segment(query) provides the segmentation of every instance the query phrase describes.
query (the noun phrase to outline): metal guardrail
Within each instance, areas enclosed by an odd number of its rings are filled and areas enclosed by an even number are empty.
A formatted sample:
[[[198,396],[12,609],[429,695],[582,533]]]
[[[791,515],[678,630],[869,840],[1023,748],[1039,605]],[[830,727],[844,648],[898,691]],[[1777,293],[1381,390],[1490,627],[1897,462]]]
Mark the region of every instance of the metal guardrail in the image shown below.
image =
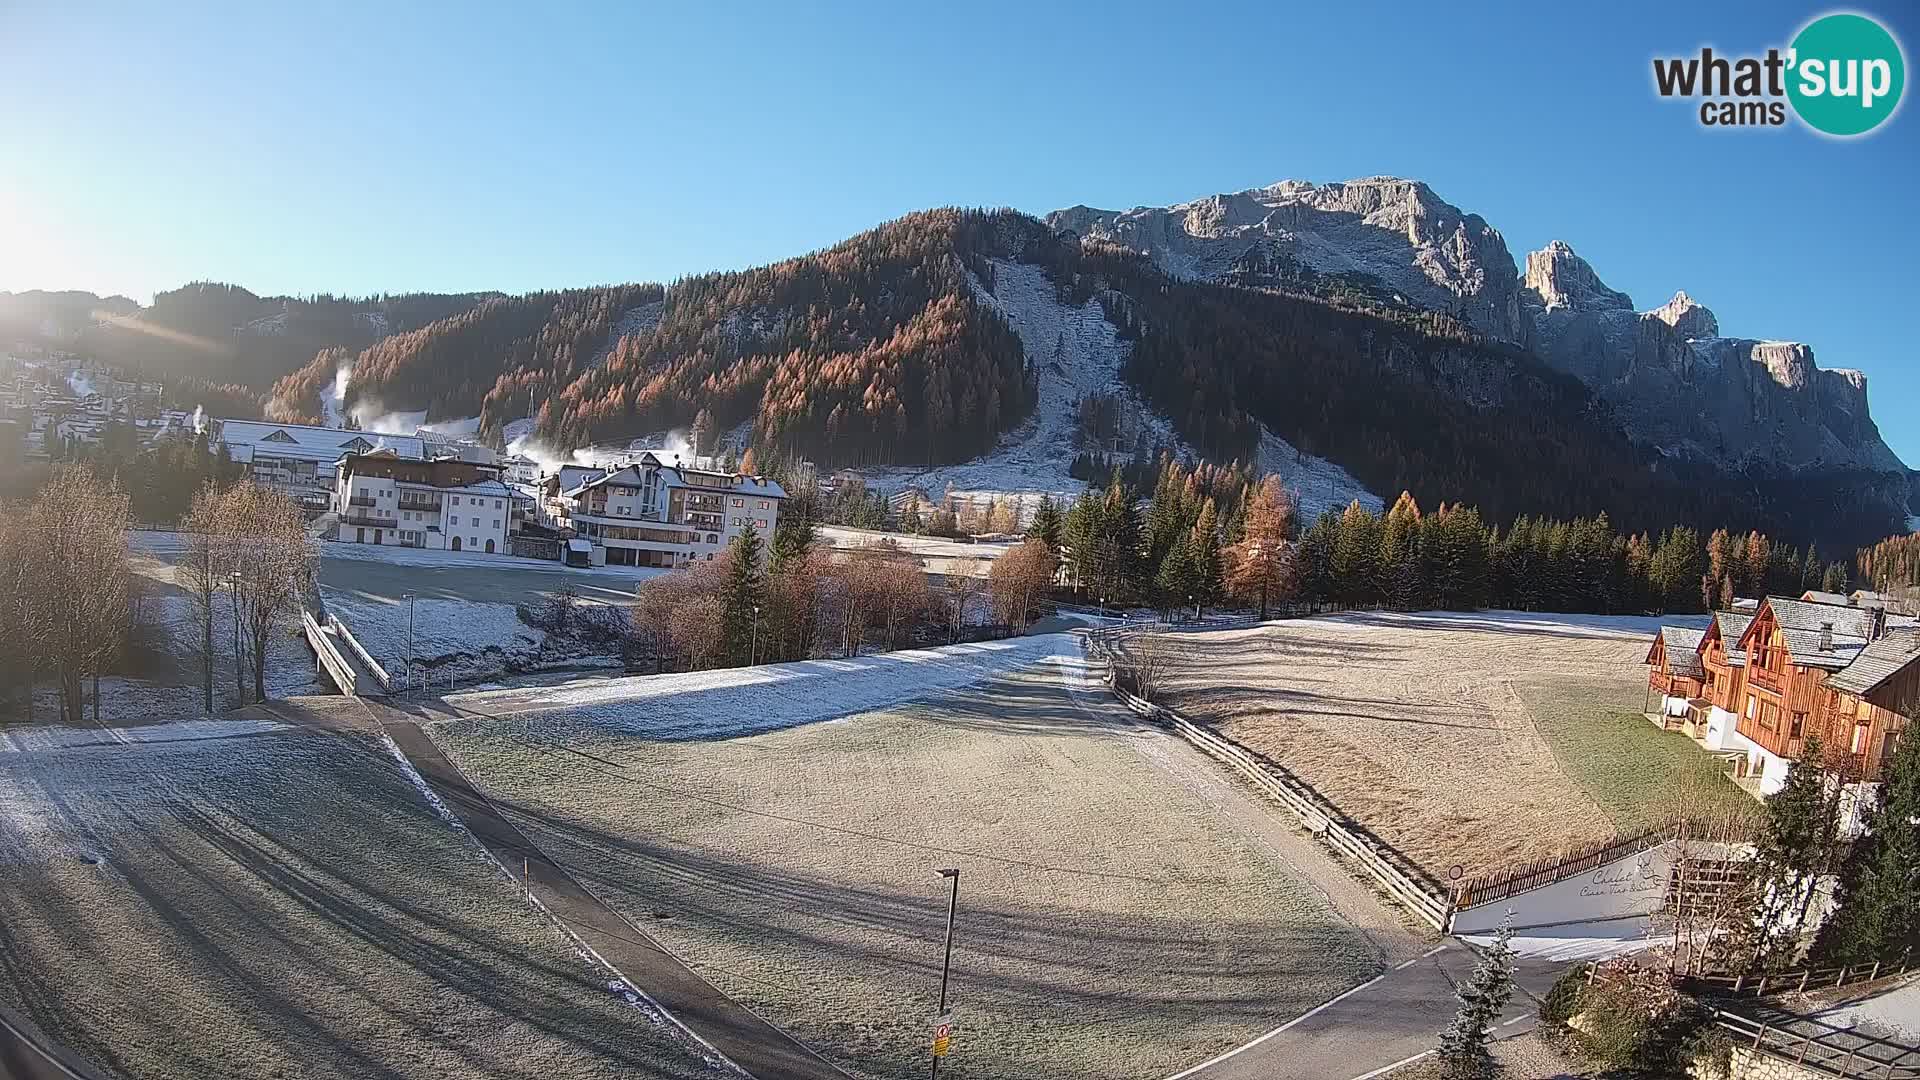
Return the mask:
[[[1234,767],[1265,793],[1292,811],[1310,831],[1367,872],[1385,891],[1423,921],[1444,932],[1454,911],[1452,904],[1379,854],[1370,841],[1349,829],[1303,785],[1277,775],[1251,754],[1231,741],[1206,730],[1170,710],[1155,705],[1124,690],[1114,677],[1114,654],[1108,643],[1135,627],[1117,627],[1091,632],[1088,639],[1106,656],[1110,688],[1132,711],[1165,723],[1204,752]]]

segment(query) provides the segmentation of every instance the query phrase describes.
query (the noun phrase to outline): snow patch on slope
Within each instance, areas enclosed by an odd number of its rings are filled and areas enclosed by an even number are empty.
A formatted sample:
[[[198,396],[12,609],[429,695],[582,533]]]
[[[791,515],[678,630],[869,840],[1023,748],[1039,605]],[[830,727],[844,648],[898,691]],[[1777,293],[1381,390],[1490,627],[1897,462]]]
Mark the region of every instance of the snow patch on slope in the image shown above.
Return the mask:
[[[619,731],[667,741],[737,737],[869,712],[977,682],[1001,673],[1063,657],[1078,661],[1084,654],[1077,636],[1060,633],[858,657],[617,679],[578,680],[557,685],[451,694],[444,700],[476,724],[512,723],[543,739],[595,731]]]
[[[1164,417],[1143,406],[1119,376],[1129,347],[1095,298],[1076,306],[1061,303],[1045,271],[1037,265],[994,259],[995,289],[991,290],[970,274],[975,299],[1006,317],[1019,336],[1038,380],[1038,399],[1033,414],[1017,428],[1005,434],[992,452],[962,464],[921,469],[898,467],[863,471],[870,486],[891,491],[914,485],[938,502],[950,483],[959,497],[1017,495],[1036,500],[1042,493],[1070,501],[1085,490],[1086,483],[1069,475],[1076,442],[1075,407],[1087,393],[1110,393],[1133,405],[1148,431],[1148,442],[1173,446],[1177,452],[1191,454]]]
[[[1378,514],[1384,507],[1383,499],[1368,490],[1344,468],[1326,459],[1303,453],[1287,441],[1263,427],[1258,453],[1258,466],[1261,472],[1280,475],[1284,485],[1296,495],[1298,507],[1297,517],[1303,527],[1328,509],[1340,510],[1357,499],[1363,507]]]
[[[605,363],[621,339],[630,336],[650,333],[659,326],[664,314],[665,300],[657,300],[628,309],[620,314],[611,327],[605,344],[587,365],[588,369],[596,368]]]

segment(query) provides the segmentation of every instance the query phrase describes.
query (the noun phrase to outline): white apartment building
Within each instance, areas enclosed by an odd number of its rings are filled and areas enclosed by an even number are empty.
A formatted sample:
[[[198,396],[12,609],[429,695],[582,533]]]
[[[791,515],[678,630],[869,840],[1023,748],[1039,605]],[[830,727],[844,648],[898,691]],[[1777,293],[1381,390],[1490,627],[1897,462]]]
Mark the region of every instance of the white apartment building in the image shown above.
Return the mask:
[[[234,461],[246,464],[254,481],[287,494],[304,508],[317,514],[330,508],[336,488],[336,463],[345,455],[365,454],[381,448],[391,449],[400,459],[424,459],[424,444],[416,437],[375,434],[345,429],[240,420],[222,419],[210,421],[209,431]]]
[[[548,513],[559,528],[591,543],[591,564],[672,568],[697,560],[710,560],[750,526],[765,540],[770,541],[786,493],[778,483],[767,478],[664,463],[649,452],[634,463],[616,470],[566,469],[548,479],[543,493]]]
[[[499,479],[499,466],[451,459],[429,461],[404,457],[389,449],[340,456],[335,466],[336,482],[332,506],[339,519],[331,539],[346,542],[481,553],[507,553],[513,491]]]

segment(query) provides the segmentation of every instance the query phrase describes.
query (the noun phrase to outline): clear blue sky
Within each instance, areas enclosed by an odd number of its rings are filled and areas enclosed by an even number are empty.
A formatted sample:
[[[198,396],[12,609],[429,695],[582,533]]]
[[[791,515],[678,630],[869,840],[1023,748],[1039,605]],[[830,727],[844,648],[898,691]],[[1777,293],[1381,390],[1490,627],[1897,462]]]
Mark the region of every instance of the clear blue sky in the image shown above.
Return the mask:
[[[1914,198],[1920,118],[1911,102],[1874,137],[1839,143],[1803,131],[1715,132],[1701,129],[1689,105],[1654,98],[1650,57],[1781,45],[1821,7],[1761,3],[1550,6],[1283,4],[914,5],[575,4],[129,5],[0,0],[0,289],[72,287],[139,298],[197,277],[236,282],[263,293],[503,289],[643,280],[752,265],[822,246],[905,211],[945,204],[1054,207],[1159,204],[1291,178],[1327,181],[1377,174],[1413,175],[1502,230],[1515,256],[1563,238],[1645,309],[1683,288],[1717,312],[1724,334],[1807,340],[1824,366],[1864,368],[1881,431],[1910,464],[1920,465],[1920,371],[1912,359],[1920,225]],[[1914,59],[1920,20],[1909,2],[1861,8],[1891,24]]]

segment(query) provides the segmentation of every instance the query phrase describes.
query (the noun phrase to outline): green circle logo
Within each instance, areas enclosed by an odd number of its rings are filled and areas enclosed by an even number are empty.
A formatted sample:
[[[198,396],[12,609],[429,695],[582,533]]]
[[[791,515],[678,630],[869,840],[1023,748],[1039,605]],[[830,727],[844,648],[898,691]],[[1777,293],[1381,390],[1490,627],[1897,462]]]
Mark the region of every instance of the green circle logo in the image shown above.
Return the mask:
[[[1800,31],[1791,44],[1788,96],[1797,115],[1812,128],[1826,134],[1845,137],[1863,134],[1882,124],[1897,108],[1904,86],[1904,58],[1897,40],[1877,22],[1860,14],[1840,13],[1819,17]]]

